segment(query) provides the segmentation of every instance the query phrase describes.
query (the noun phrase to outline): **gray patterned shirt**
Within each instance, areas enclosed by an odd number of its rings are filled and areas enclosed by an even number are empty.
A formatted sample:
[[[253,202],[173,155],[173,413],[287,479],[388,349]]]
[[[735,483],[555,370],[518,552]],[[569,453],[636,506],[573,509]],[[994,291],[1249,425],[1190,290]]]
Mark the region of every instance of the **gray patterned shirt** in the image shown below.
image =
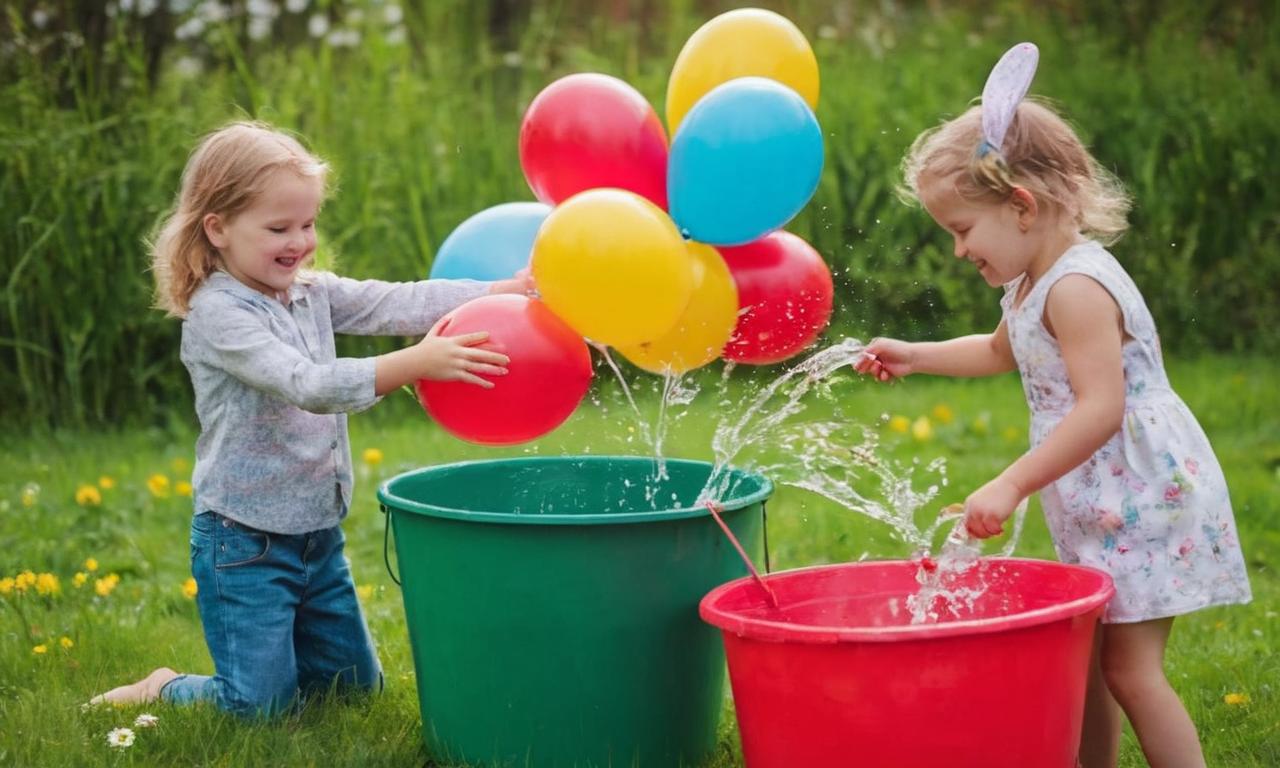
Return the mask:
[[[422,335],[447,311],[488,291],[489,283],[466,280],[435,280],[401,283],[351,279],[320,272],[301,273],[290,289],[288,306],[245,285],[224,271],[217,271],[196,291],[182,326],[181,359],[191,375],[201,433],[196,444],[193,490],[195,513],[211,510],[255,528],[292,535],[334,526],[344,518],[351,502],[353,477],[346,413],[366,409],[375,403],[375,358],[336,358],[334,334],[375,335]]]

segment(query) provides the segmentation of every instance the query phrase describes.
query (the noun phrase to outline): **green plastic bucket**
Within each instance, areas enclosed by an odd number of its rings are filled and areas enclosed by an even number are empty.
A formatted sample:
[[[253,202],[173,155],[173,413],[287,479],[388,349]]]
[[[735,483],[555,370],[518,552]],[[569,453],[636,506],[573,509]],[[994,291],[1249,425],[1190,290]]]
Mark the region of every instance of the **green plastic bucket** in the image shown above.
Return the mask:
[[[699,621],[698,602],[711,588],[746,574],[746,566],[705,508],[694,504],[712,468],[707,462],[667,460],[668,478],[655,486],[656,462],[643,457],[543,457],[461,463],[420,469],[389,479],[377,493],[393,529],[426,743],[434,759],[479,765],[548,766],[670,766],[700,762],[713,750],[723,698],[723,649],[715,629]],[[769,479],[735,470],[720,516],[750,553],[760,547],[764,532],[764,502],[773,490]]]

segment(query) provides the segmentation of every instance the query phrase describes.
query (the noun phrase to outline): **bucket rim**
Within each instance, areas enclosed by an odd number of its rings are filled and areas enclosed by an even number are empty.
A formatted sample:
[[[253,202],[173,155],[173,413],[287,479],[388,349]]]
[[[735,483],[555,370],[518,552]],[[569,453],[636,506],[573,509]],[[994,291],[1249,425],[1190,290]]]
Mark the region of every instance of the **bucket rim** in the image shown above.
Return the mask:
[[[496,466],[520,464],[556,463],[570,461],[586,463],[615,462],[657,464],[653,456],[587,455],[519,457],[469,460],[429,466],[401,473],[380,483],[376,496],[386,510],[410,512],[430,517],[475,522],[521,525],[589,525],[646,523],[696,518],[710,515],[705,505],[643,511],[599,514],[521,514],[488,510],[471,510],[423,503],[396,495],[391,488],[393,484],[413,476],[455,470],[477,465]],[[720,501],[719,509],[728,512],[736,511],[764,501],[772,495],[775,486],[767,476],[729,465],[731,473],[755,478],[761,486],[754,492]],[[710,462],[692,459],[666,458],[667,464],[713,466]]]
[[[706,622],[728,633],[752,640],[809,644],[830,644],[846,642],[869,642],[876,643],[930,640],[956,636],[987,634],[1031,627],[1081,615],[1104,606],[1115,593],[1114,582],[1107,572],[1094,567],[1033,558],[991,556],[982,558],[986,562],[996,564],[1031,564],[1038,568],[1048,565],[1064,569],[1088,572],[1101,577],[1100,588],[1085,596],[1066,602],[1003,616],[931,624],[901,625],[878,627],[851,627],[804,625],[756,618],[720,608],[717,603],[729,594],[746,588],[759,589],[749,576],[717,586],[699,602],[699,615]],[[762,577],[767,581],[777,581],[797,574],[891,565],[915,565],[911,560],[893,559],[819,565],[774,572]]]

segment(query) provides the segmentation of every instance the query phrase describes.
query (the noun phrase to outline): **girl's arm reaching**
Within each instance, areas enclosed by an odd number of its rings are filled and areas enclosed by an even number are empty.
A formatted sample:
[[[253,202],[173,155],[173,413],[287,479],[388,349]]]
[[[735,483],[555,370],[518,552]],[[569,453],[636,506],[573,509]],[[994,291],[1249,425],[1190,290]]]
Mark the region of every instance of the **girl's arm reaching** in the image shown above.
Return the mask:
[[[966,526],[973,535],[982,538],[1001,533],[1003,523],[1022,499],[1037,491],[1083,463],[1121,428],[1125,404],[1125,384],[1122,353],[1124,335],[1122,314],[1112,295],[1100,284],[1086,275],[1067,275],[1053,285],[1046,301],[1045,319],[1060,345],[1076,404],[1039,446],[1029,451],[966,500]]]
[[[404,385],[419,379],[468,382],[490,389],[495,385],[478,374],[498,376],[506,374],[509,357],[504,354],[478,347],[489,337],[487,333],[481,332],[449,337],[440,336],[438,324],[419,343],[375,358],[375,394],[380,397]]]
[[[875,339],[867,347],[863,357],[853,366],[856,370],[885,382],[914,373],[922,373],[958,377],[974,377],[996,375],[1014,370],[1016,365],[1009,342],[1005,323],[1002,321],[992,334],[979,334],[961,337],[939,342],[908,342],[892,339]]]

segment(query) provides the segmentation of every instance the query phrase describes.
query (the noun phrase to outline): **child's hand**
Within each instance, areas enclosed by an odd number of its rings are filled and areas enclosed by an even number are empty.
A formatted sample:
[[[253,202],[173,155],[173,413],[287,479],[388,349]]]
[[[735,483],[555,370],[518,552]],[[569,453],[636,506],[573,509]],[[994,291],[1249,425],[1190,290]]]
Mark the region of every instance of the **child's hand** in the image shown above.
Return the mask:
[[[1003,524],[1012,514],[1023,497],[1015,485],[997,476],[967,498],[964,505],[966,529],[975,537],[981,539],[1001,534],[1003,530]]]
[[[477,347],[488,339],[489,333],[480,332],[451,336],[441,336],[442,325],[438,323],[414,348],[418,371],[417,377],[440,381],[462,381],[488,388],[494,387],[494,383],[478,375],[483,374],[493,376],[504,375],[509,371],[505,367],[509,362],[508,355]]]
[[[495,294],[509,293],[530,296],[537,296],[536,287],[530,271],[527,267],[518,271],[512,278],[495,281],[490,285],[489,294]]]
[[[862,356],[852,365],[860,373],[871,375],[883,383],[912,374],[915,355],[911,343],[892,339],[876,338],[865,349]]]

